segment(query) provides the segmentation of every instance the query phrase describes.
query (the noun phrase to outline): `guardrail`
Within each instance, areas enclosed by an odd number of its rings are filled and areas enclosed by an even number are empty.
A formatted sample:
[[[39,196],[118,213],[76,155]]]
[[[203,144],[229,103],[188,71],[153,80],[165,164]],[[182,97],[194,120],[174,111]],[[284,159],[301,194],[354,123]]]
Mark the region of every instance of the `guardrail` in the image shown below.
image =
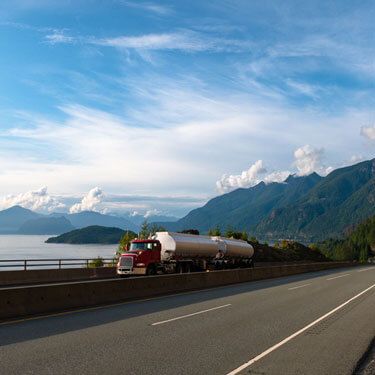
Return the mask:
[[[0,271],[3,269],[22,269],[26,271],[31,268],[35,269],[38,268],[60,269],[65,268],[88,268],[92,267],[95,268],[98,264],[98,267],[109,266],[115,266],[117,261],[113,258],[104,258],[98,257],[96,258],[70,258],[54,259],[50,258],[32,259],[14,259],[0,260]]]

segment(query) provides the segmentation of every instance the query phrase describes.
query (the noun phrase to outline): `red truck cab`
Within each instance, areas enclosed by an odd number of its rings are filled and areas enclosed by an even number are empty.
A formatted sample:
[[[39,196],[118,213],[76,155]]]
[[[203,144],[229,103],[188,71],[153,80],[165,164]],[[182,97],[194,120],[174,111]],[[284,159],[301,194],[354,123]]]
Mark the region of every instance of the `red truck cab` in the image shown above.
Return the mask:
[[[144,275],[156,274],[158,264],[160,264],[161,256],[161,245],[158,240],[146,239],[136,239],[131,242],[127,251],[120,256],[117,266],[117,275],[123,276],[131,274]]]

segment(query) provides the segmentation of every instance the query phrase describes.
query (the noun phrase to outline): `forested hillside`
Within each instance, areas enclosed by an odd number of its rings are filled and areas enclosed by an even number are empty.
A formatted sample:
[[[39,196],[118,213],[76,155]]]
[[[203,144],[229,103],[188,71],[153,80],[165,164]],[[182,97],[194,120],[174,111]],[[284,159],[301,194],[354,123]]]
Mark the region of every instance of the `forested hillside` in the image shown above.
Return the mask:
[[[375,257],[375,215],[359,225],[353,230],[343,239],[332,239],[326,240],[318,244],[317,247],[329,258],[336,260],[352,260],[367,261],[368,257]]]

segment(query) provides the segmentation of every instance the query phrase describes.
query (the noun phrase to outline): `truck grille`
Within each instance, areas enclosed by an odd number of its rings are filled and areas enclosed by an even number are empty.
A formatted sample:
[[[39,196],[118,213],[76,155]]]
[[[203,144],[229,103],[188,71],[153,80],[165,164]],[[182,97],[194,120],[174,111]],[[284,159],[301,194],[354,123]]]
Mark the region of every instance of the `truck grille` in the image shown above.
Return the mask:
[[[129,257],[130,256],[126,257],[121,257],[120,262],[120,267],[123,269],[128,270],[132,270],[133,266],[133,257]]]

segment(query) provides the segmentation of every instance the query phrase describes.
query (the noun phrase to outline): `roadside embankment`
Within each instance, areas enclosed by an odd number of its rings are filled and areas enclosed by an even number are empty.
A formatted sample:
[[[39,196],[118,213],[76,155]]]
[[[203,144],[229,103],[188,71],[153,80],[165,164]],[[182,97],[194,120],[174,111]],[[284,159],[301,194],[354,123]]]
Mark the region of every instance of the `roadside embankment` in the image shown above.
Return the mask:
[[[351,266],[356,264],[344,262],[328,262],[326,263],[316,263],[247,269],[228,270],[209,272],[203,272],[187,274],[178,274],[121,279],[99,280],[43,285],[12,287],[0,289],[0,320],[10,319],[29,315],[42,314],[71,309],[133,300],[189,291],[215,287],[244,282],[268,279],[328,269]]]

